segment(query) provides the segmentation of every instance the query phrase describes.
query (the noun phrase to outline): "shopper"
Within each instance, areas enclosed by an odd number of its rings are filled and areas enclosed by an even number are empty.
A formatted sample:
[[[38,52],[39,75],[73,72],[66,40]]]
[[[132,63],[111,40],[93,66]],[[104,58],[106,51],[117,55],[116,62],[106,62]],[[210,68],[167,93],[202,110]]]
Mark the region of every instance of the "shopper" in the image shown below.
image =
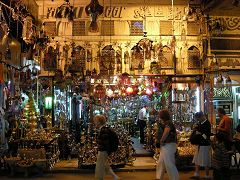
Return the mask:
[[[199,138],[199,142],[197,146],[196,145],[196,150],[194,155],[193,162],[195,165],[195,172],[193,178],[199,178],[199,174],[200,166],[205,168],[205,178],[210,178],[209,175],[209,168],[211,164],[211,150],[210,141],[211,129],[211,125],[209,121],[207,119],[203,112],[196,112],[194,116],[195,118],[198,122],[196,127],[195,128],[196,132],[201,135],[201,138]]]
[[[166,110],[161,110],[159,113],[159,117],[163,124],[164,124],[164,128],[163,133],[159,141],[160,141],[160,154],[158,162],[156,168],[156,179],[161,180],[163,180],[165,171],[166,170],[170,180],[178,180],[179,178],[179,174],[175,164],[175,160],[176,146],[177,139],[176,130],[171,118],[169,111],[165,109]]]
[[[110,141],[110,133],[107,127],[106,126],[106,117],[102,115],[96,115],[94,118],[94,123],[97,129],[99,130],[97,139],[98,147],[98,152],[96,165],[95,172],[95,176],[97,180],[104,180],[104,176],[107,174],[109,174],[113,176],[114,180],[116,180],[120,179],[113,171],[108,162],[109,148],[111,146]]]
[[[3,109],[0,106],[0,149],[5,151],[6,150],[8,149],[8,146],[7,133],[9,129],[9,124],[8,122],[4,117],[5,114]]]
[[[232,140],[232,121],[226,113],[224,109],[222,108],[218,108],[217,110],[219,118],[220,118],[220,122],[217,128],[217,131],[225,134],[227,139],[230,141]]]
[[[234,140],[239,141],[240,141],[240,124],[238,124],[238,126],[236,128],[236,133],[233,138]]]
[[[147,116],[147,107],[145,104],[140,110],[138,114],[138,122],[140,134],[140,143],[143,144],[144,144],[145,140],[145,138],[144,131],[146,126],[147,120],[148,119]]]
[[[227,146],[224,135],[223,133],[217,133],[216,136],[216,142],[217,143],[213,144],[213,155],[212,160],[213,176],[213,180],[229,180],[231,179],[230,176],[231,175],[229,170],[230,164],[230,156],[227,149]]]

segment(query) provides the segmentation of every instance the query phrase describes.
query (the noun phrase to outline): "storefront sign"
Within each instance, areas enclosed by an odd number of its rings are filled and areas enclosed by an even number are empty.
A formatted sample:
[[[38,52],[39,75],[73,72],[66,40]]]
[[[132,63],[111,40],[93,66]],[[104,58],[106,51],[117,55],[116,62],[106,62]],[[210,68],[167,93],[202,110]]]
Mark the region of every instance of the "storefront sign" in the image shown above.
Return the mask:
[[[104,13],[99,17],[106,18],[119,18],[128,20],[144,18],[145,17],[153,17],[151,18],[157,17],[162,19],[160,20],[172,20],[173,18],[173,11],[172,6],[167,5],[159,6],[140,6],[130,7],[114,5],[111,6],[107,5],[109,6],[104,6]],[[64,6],[61,6],[57,7],[45,7],[44,13],[45,11],[46,13],[45,17],[48,19],[56,18],[58,16],[57,15],[63,18],[68,18],[68,15],[69,7]],[[81,5],[82,6],[75,6],[73,9],[74,19],[85,18],[89,18],[85,12],[85,6]],[[175,20],[181,20],[181,19],[185,12],[186,7],[182,6],[175,6],[174,9]],[[41,9],[40,8],[39,13],[41,13]]]
[[[165,18],[169,20],[173,19],[173,12],[173,8],[171,6],[155,7],[143,6],[139,8],[134,10],[134,18],[138,18],[143,17],[141,18],[148,17],[161,17]],[[174,9],[175,18],[174,19],[176,20],[180,20],[183,14],[184,10],[184,8],[176,7]]]
[[[105,6],[103,16],[107,18],[122,18],[122,12],[125,8],[126,7],[119,6],[115,6],[109,7],[111,6]],[[47,10],[47,16],[46,14],[47,19],[52,18],[56,18],[57,16],[57,14],[61,14],[61,17],[66,18],[67,18],[68,14],[65,12],[69,10],[68,9],[66,6],[63,6],[59,7],[48,7]],[[83,18],[84,18],[88,17],[85,12],[85,7],[83,6],[78,6],[73,8],[74,15],[74,19]]]

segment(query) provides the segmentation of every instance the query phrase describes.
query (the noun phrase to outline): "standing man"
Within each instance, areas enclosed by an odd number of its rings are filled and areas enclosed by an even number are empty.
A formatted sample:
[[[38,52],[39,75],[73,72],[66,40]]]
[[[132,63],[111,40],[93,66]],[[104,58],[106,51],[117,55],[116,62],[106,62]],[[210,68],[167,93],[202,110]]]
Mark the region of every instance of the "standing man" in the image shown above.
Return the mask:
[[[138,121],[140,133],[140,143],[143,144],[144,144],[144,135],[145,137],[144,133],[144,130],[146,126],[147,116],[147,107],[145,104],[140,110],[138,114]]]
[[[97,140],[98,148],[98,152],[96,165],[95,172],[95,176],[97,180],[104,180],[104,176],[107,174],[111,174],[114,179],[114,180],[118,180],[119,178],[113,171],[108,162],[108,155],[110,154],[109,150],[111,145],[110,142],[110,134],[109,129],[110,128],[106,127],[106,117],[103,115],[96,115],[93,120],[96,127],[99,130]]]
[[[232,139],[232,121],[229,117],[228,115],[227,117],[225,110],[222,108],[218,108],[217,110],[219,118],[220,118],[220,122],[217,128],[218,133],[222,133],[225,134],[226,138],[225,136],[226,140],[231,141]]]

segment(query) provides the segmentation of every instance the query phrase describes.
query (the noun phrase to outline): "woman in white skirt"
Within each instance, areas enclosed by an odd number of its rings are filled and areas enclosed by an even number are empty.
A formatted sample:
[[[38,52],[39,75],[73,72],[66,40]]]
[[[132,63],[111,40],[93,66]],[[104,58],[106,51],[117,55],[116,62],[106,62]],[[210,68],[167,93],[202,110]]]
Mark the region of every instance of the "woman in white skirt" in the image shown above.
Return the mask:
[[[194,155],[193,162],[195,165],[195,169],[194,178],[199,178],[199,171],[200,167],[204,167],[205,169],[205,178],[210,178],[209,175],[209,168],[211,165],[211,150],[210,141],[211,129],[211,125],[209,121],[208,121],[203,113],[204,112],[197,112],[195,115],[196,120],[198,120],[198,124],[196,128],[195,126],[197,133],[198,133],[202,135],[201,142],[200,140],[199,145],[196,146],[196,150]]]

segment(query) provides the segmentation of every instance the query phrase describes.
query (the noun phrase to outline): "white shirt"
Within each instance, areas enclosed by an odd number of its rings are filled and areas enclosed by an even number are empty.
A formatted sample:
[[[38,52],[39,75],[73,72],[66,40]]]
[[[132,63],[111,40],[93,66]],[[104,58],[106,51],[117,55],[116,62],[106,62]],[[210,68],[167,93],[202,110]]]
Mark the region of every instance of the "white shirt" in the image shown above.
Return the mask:
[[[140,109],[138,116],[139,120],[146,120],[147,118],[147,112],[145,107],[141,108],[143,109]]]

